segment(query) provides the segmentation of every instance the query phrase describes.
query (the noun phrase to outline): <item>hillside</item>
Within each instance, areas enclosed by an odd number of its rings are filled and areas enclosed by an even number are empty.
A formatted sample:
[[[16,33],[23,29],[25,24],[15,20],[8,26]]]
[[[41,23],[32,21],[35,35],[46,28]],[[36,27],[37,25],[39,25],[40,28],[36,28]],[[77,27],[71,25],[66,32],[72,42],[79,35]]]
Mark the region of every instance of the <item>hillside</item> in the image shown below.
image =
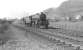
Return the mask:
[[[60,17],[64,17],[68,16],[71,17],[77,15],[83,15],[83,0],[68,0],[70,1],[66,1],[61,4],[60,7],[56,8],[50,8],[44,11],[48,12],[47,13],[47,16],[50,17],[50,16],[53,17],[57,17],[55,16]],[[49,15],[48,16],[48,14],[49,14]]]

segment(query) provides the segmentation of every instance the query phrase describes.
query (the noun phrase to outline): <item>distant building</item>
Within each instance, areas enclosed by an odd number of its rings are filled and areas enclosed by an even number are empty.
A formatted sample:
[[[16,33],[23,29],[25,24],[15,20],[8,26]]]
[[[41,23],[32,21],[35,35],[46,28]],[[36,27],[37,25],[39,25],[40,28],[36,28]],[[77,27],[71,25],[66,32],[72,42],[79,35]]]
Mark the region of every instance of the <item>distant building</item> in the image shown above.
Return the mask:
[[[69,21],[82,21],[83,20],[83,16],[79,15],[76,15],[72,17],[66,17],[66,20]]]

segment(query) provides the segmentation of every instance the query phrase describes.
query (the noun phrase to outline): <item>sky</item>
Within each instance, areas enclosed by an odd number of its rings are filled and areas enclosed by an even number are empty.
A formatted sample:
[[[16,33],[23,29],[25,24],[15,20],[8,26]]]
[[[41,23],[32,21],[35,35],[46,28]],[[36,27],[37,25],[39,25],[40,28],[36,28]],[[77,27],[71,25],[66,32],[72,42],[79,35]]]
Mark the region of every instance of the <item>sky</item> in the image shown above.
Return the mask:
[[[21,17],[29,15],[34,14],[38,12],[40,12],[44,10],[49,8],[53,7],[57,8],[55,7],[59,7],[62,2],[67,1],[65,0],[0,0],[0,18],[5,18],[3,17],[10,18],[21,18]]]

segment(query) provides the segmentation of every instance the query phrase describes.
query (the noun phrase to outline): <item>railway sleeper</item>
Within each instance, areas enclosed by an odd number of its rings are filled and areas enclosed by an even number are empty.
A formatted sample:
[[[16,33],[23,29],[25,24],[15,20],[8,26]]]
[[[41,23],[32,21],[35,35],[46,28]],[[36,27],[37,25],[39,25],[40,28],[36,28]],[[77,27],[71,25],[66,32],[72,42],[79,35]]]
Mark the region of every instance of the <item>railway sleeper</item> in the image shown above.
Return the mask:
[[[48,30],[44,29],[43,32],[51,33],[56,35],[59,35],[67,37],[78,41],[79,42],[83,41],[83,40],[76,37],[70,36],[67,35],[62,32],[61,33],[59,32],[56,31],[57,30],[53,31],[52,30]],[[56,33],[55,32],[55,31],[58,32]],[[60,33],[58,34],[57,33]]]
[[[67,47],[72,47],[76,48],[80,45],[73,45],[72,43],[64,42],[66,41],[62,42],[61,40],[54,39],[56,38],[50,36],[50,38],[49,39],[53,41],[55,41],[53,42],[57,44],[56,45]]]
[[[53,42],[58,46],[67,47],[73,48],[71,47],[75,48],[75,47],[71,45],[73,44],[67,44],[64,42],[59,41],[61,40],[57,40]]]
[[[77,40],[70,39],[70,42],[65,42],[69,44],[72,44],[73,46],[79,46],[79,45],[75,45],[73,44],[74,41],[81,42]],[[57,38],[55,37],[57,40],[61,40],[60,38]],[[69,39],[69,38],[66,37],[65,39],[68,41],[67,39]],[[62,41],[64,41],[63,39]],[[53,37],[54,40],[54,37]],[[71,43],[72,42],[72,43]]]
[[[61,40],[58,40],[53,37],[54,38],[50,37],[49,39],[53,41],[57,44],[66,45],[66,42],[62,42]],[[69,46],[71,45],[70,43]]]

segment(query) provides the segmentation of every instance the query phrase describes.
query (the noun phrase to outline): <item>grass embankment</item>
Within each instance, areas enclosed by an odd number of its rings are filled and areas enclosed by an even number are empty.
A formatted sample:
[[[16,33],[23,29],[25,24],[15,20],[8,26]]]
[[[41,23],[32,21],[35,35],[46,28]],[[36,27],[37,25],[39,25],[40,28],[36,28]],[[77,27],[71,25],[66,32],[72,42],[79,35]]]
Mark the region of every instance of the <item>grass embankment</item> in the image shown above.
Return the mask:
[[[65,21],[62,21],[58,22],[50,22],[51,26],[55,27],[56,29],[56,27],[64,29],[70,31],[72,33],[67,32],[70,34],[73,33],[71,34],[76,34],[80,36],[83,36],[83,21],[77,22],[71,22]]]
[[[0,21],[0,45],[2,45],[6,43],[9,39],[10,37],[8,32],[9,30],[9,26],[10,24],[6,21]]]

